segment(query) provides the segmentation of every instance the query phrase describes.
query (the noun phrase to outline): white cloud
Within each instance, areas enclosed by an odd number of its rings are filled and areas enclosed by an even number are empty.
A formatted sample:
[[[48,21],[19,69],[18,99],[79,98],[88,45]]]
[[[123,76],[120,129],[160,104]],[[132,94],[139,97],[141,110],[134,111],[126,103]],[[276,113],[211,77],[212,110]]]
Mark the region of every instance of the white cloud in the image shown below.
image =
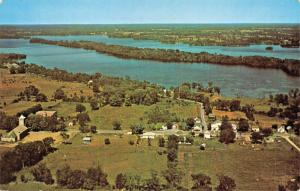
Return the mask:
[[[0,4],[2,4],[4,0],[0,0]]]

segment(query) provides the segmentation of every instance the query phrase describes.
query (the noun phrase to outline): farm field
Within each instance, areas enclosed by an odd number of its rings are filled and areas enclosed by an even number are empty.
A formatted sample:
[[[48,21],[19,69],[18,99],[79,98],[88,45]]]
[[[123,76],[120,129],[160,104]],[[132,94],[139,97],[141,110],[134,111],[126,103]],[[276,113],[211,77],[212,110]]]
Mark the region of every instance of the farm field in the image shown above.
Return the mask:
[[[210,176],[215,187],[217,183],[217,175],[223,174],[234,178],[237,185],[237,190],[276,190],[279,183],[280,184],[285,184],[291,177],[300,172],[300,155],[294,151],[290,151],[291,149],[290,145],[283,141],[280,143],[269,144],[265,146],[255,146],[263,150],[254,150],[249,146],[241,146],[237,144],[232,144],[227,146],[215,141],[211,140],[207,143],[209,150],[201,151],[195,146],[186,146],[180,147],[179,154],[179,163],[182,168],[184,168],[184,172],[189,174],[201,172]],[[190,176],[185,176],[184,183],[187,186],[191,186],[192,182]]]
[[[237,190],[245,191],[258,190],[276,190],[279,184],[285,184],[288,180],[299,172],[300,154],[290,150],[290,146],[285,142],[269,144],[265,146],[261,145],[256,145],[254,150],[250,145],[242,146],[237,143],[229,145],[220,144],[216,139],[206,140],[199,138],[195,138],[195,144],[191,146],[180,145],[178,155],[179,167],[183,174],[183,179],[182,184],[187,187],[192,187],[191,174],[200,172],[208,175],[212,178],[213,186],[218,185],[217,176],[221,174],[227,175],[233,178],[237,185]],[[166,169],[167,159],[166,154],[160,155],[156,152],[164,149],[157,146],[157,139],[152,141],[152,146],[148,146],[147,140],[143,140],[141,144],[138,146],[128,144],[129,140],[136,140],[136,136],[130,135],[125,135],[121,138],[115,135],[94,135],[92,138],[92,143],[87,145],[82,143],[83,134],[77,134],[72,140],[72,145],[60,145],[57,151],[47,156],[41,163],[45,163],[51,170],[53,174],[60,168],[66,164],[70,164],[71,168],[85,170],[90,167],[100,165],[108,175],[108,180],[110,184],[114,184],[115,177],[119,173],[137,174],[143,177],[148,177],[152,170],[160,172]],[[3,186],[3,188],[9,189],[26,190],[30,184],[30,188],[38,188],[47,190],[55,187],[51,187],[31,182],[24,187],[20,188],[21,183]],[[200,150],[198,145],[204,142],[207,144],[207,148],[204,152]],[[28,174],[30,168],[26,168],[19,172],[18,177],[22,174]],[[104,145],[104,138],[110,138],[111,145]]]

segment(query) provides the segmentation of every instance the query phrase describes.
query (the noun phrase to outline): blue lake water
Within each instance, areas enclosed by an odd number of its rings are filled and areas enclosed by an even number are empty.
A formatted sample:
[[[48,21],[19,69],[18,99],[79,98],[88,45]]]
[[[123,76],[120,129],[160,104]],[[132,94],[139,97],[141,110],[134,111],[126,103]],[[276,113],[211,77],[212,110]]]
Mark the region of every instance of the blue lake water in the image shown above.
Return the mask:
[[[191,64],[169,63],[164,63],[153,61],[127,60],[94,52],[81,49],[75,49],[56,46],[36,44],[30,44],[28,40],[18,39],[11,39],[7,40],[3,39],[0,42],[0,53],[21,53],[27,55],[26,62],[42,65],[48,68],[61,68],[73,72],[82,72],[91,73],[100,72],[106,75],[123,77],[128,76],[133,79],[150,81],[167,87],[176,86],[184,82],[197,82],[206,83],[210,81],[221,87],[222,94],[226,96],[234,96],[238,95],[252,97],[261,97],[266,96],[271,93],[286,92],[292,88],[300,87],[300,78],[288,76],[280,70],[270,69],[258,69],[241,66],[227,66],[208,64]]]
[[[262,56],[272,57],[284,59],[284,58],[293,59],[300,59],[300,48],[283,48],[279,45],[273,46],[273,51],[268,51],[264,49],[269,45],[253,45],[241,47],[235,47],[213,46],[191,46],[187,44],[177,43],[179,44],[167,44],[156,41],[150,40],[136,40],[128,38],[110,38],[106,36],[94,35],[80,35],[76,36],[74,35],[72,36],[36,36],[38,37],[50,40],[60,40],[77,41],[81,40],[98,42],[102,42],[108,44],[128,46],[143,48],[150,48],[173,49],[177,49],[181,51],[191,52],[195,53],[204,52],[228,55],[233,56],[251,56],[255,55]]]

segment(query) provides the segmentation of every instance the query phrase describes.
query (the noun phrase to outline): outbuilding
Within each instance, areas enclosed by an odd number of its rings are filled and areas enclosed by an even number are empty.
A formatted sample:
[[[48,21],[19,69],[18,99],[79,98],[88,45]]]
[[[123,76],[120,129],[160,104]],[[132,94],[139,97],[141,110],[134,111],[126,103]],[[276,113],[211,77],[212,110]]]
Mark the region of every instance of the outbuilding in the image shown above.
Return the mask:
[[[154,139],[156,135],[155,133],[151,132],[146,132],[142,134],[141,137],[143,139]]]

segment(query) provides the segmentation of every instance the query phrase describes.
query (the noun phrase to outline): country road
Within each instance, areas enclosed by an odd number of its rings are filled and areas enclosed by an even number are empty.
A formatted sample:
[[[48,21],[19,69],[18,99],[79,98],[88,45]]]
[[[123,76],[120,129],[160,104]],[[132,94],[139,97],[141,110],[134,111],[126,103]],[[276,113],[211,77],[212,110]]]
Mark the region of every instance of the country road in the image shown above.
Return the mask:
[[[177,98],[177,100],[182,101],[194,103],[198,103],[200,107],[200,114],[199,112],[200,119],[204,128],[204,130],[207,130],[207,124],[205,118],[205,114],[204,107],[202,102],[199,102],[191,100],[179,98]]]
[[[299,152],[300,152],[300,148],[292,141],[290,139],[288,135],[279,135],[284,139],[293,147]]]

